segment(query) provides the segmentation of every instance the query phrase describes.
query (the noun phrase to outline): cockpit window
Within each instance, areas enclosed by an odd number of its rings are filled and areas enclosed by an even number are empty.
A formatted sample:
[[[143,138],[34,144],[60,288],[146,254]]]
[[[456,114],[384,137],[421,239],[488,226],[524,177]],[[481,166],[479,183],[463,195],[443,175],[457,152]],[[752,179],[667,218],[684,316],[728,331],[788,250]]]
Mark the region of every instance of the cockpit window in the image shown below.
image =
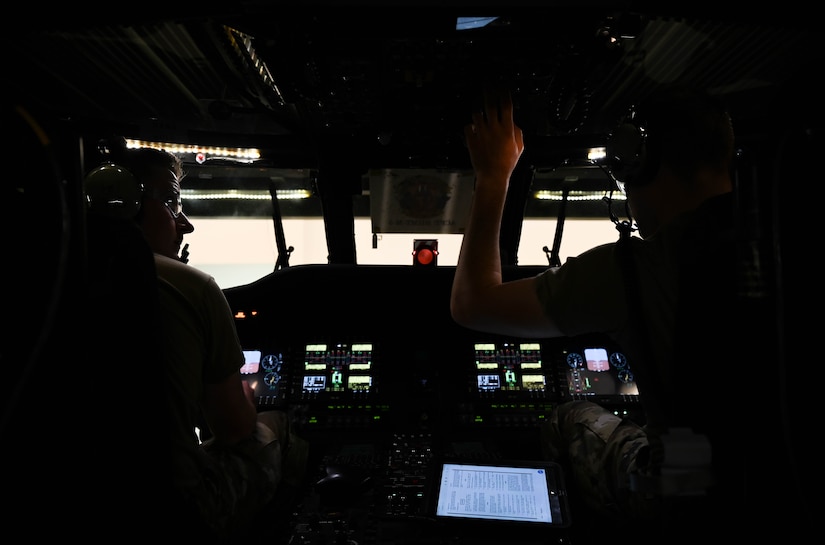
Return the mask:
[[[185,238],[189,244],[189,262],[213,275],[222,287],[231,287],[250,283],[274,271],[280,252],[286,251],[289,265],[329,263],[329,255],[322,201],[316,190],[314,169],[285,169],[253,166],[199,165],[186,165],[187,175],[181,191],[186,213],[197,229]],[[413,265],[416,240],[436,240],[438,247],[436,266],[455,266],[463,238],[461,223],[472,193],[472,179],[465,173],[422,169],[366,170],[361,181],[361,191],[351,196],[356,263],[368,265]],[[552,176],[571,176],[567,173],[538,172],[534,181],[534,189],[525,210],[517,259],[519,265],[547,265],[559,229],[560,181]],[[607,182],[597,179],[581,183],[590,188],[586,201],[578,192],[566,203],[562,242],[558,247],[561,261],[599,243],[614,241],[617,235],[602,199]],[[282,232],[283,248],[279,248],[278,229]],[[386,199],[395,199],[397,206],[387,206]],[[274,191],[277,207],[272,201]]]

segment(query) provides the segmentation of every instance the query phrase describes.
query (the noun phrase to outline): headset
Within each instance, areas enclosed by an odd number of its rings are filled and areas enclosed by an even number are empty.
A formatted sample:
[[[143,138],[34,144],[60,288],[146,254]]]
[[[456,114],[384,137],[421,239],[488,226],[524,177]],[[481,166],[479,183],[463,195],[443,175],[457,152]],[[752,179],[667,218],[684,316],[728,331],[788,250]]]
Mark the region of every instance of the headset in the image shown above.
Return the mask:
[[[651,182],[655,175],[655,170],[648,158],[648,131],[641,122],[634,107],[631,107],[628,113],[609,135],[606,146],[606,162],[600,166],[615,187],[626,195],[627,185],[640,186]],[[613,210],[612,188],[611,186],[610,195],[603,198],[607,204],[610,218],[622,235],[628,235],[633,231],[637,230],[627,202],[625,200],[625,214],[628,220],[620,220]]]
[[[677,177],[690,178],[701,164],[720,164],[723,159],[722,139],[728,138],[722,133],[730,129],[730,115],[722,99],[702,91],[687,89],[674,88],[654,98],[646,100],[642,105],[631,107],[628,114],[608,138],[607,149],[607,166],[610,176],[619,189],[623,191],[628,187],[640,187],[650,184],[657,174],[661,165],[666,161]]]
[[[84,179],[84,190],[88,212],[115,219],[133,219],[137,217],[141,207],[145,186],[126,168],[111,162],[107,162],[91,170]]]
[[[110,136],[97,141],[97,151],[103,157],[103,161],[85,176],[83,186],[88,212],[114,219],[120,219],[127,220],[136,218],[140,211],[144,195],[145,187],[135,175],[125,165],[130,162],[122,162],[126,152],[126,139],[120,136]]]
[[[654,178],[659,167],[660,159],[657,146],[655,142],[655,135],[651,136],[645,120],[639,115],[635,108],[631,108],[628,114],[610,135],[606,146],[609,174],[620,191],[625,192],[628,185],[639,187],[649,184]]]
[[[84,179],[84,191],[88,212],[97,216],[121,221],[137,219],[141,209],[145,191],[145,187],[131,171],[124,167],[113,162],[109,161],[98,166],[88,173]],[[189,262],[189,244],[185,244],[178,259],[185,264]]]

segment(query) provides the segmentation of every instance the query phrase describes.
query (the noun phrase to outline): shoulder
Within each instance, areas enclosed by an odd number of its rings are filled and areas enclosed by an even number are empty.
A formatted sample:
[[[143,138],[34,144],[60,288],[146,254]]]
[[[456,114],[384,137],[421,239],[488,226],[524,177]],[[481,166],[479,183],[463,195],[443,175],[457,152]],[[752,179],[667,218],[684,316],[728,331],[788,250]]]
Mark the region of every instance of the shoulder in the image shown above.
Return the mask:
[[[622,278],[622,271],[617,258],[618,244],[614,242],[596,246],[574,257],[569,257],[561,266],[548,269],[537,276],[535,285],[536,295],[547,316],[556,323],[560,331],[569,336],[598,332],[614,335],[621,329],[626,319],[624,286]]]
[[[618,272],[616,255],[617,243],[607,243],[591,248],[576,256],[569,257],[561,266],[549,268],[536,276],[537,287],[540,291],[545,290],[555,291],[564,285],[564,290],[575,289],[587,289],[595,283],[602,283],[608,278]]]
[[[605,266],[609,266],[615,263],[616,253],[619,246],[617,242],[608,242],[588,249],[576,256],[570,256],[560,268],[560,270],[576,270],[583,269],[598,270],[598,268]]]
[[[196,280],[208,281],[213,278],[208,274],[196,268],[183,263],[177,260],[158,254],[154,254],[155,263],[157,270],[159,276],[170,277],[177,277]]]
[[[196,268],[176,260],[155,253],[154,257],[158,277],[162,280],[185,293],[190,293],[194,291],[201,292],[206,289],[213,289],[220,290],[212,276]]]

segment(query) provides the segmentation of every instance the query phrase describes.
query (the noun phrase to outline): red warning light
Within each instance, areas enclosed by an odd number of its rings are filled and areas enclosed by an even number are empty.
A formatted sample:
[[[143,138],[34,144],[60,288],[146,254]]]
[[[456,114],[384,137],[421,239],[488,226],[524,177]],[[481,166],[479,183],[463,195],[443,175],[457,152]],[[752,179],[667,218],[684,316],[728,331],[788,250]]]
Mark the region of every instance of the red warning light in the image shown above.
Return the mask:
[[[438,241],[435,239],[414,239],[413,261],[413,265],[416,266],[432,267],[437,266],[438,246]]]
[[[416,261],[421,265],[429,265],[434,261],[435,257],[432,251],[426,248],[419,250],[416,254]]]

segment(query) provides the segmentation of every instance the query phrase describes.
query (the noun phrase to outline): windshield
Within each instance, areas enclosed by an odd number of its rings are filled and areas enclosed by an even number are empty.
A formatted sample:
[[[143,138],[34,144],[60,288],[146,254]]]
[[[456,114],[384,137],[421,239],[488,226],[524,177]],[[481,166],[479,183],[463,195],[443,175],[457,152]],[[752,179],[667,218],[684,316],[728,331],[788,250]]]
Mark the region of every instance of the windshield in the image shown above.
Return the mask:
[[[222,287],[227,288],[250,283],[274,271],[279,258],[278,229],[283,237],[283,247],[289,266],[329,263],[329,258],[322,200],[316,190],[313,170],[203,165],[187,165],[182,193],[185,211],[196,229],[186,237],[190,264],[213,275]],[[384,183],[390,175],[386,170],[365,172],[361,181],[361,190],[351,195],[356,263],[368,265],[412,265],[416,240],[437,241],[437,266],[455,266],[463,238],[464,216],[472,195],[472,178],[467,191],[466,172],[446,174],[442,172],[398,169],[392,171],[392,184]],[[608,185],[599,172],[586,174],[596,179],[580,181],[593,191],[574,191],[561,209],[560,175],[570,181],[570,174],[550,170],[536,173],[521,230],[517,259],[519,265],[548,265],[555,243],[560,262],[598,244],[615,241],[618,235],[604,199]],[[448,205],[435,206],[420,197],[422,180],[431,185],[432,180],[458,180],[466,186],[454,188],[444,200]],[[410,198],[401,192],[414,179],[418,209],[402,209]],[[276,206],[272,200],[273,188],[278,199]]]

